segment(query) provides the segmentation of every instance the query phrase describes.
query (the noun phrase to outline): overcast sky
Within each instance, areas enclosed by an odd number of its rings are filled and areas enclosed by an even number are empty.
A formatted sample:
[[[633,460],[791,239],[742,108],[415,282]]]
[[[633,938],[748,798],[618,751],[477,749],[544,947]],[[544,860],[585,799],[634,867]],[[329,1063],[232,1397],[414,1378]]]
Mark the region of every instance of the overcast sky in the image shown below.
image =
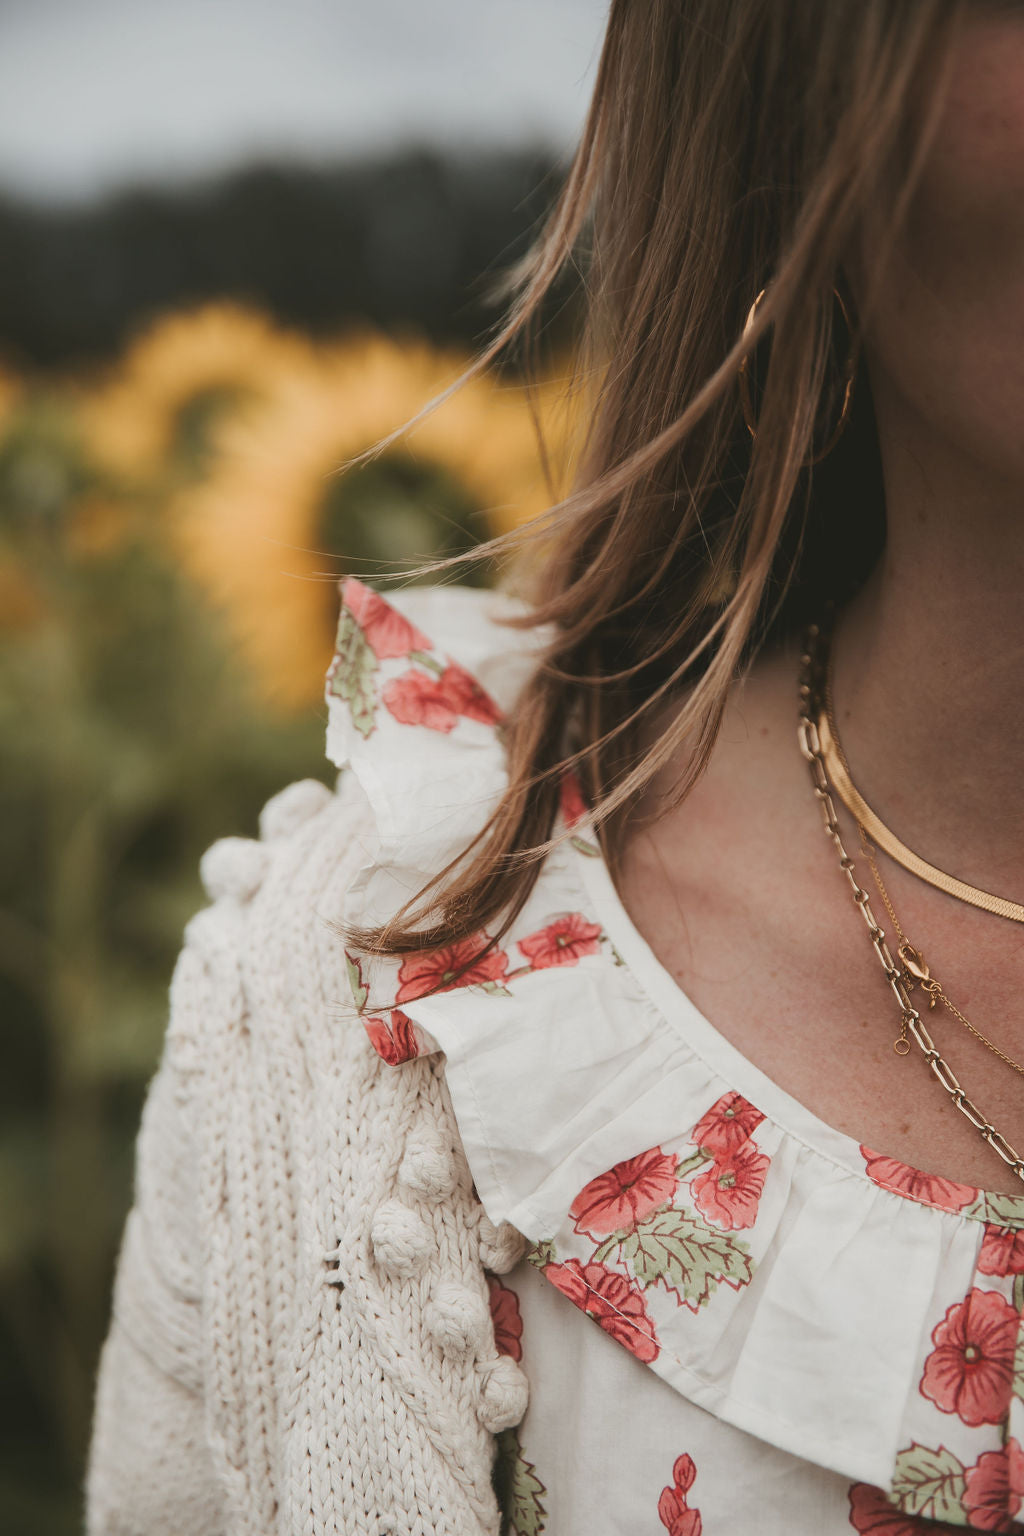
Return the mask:
[[[257,157],[335,158],[411,141],[463,145],[545,142],[568,151],[582,121],[607,11],[607,0],[0,0],[0,184],[47,200],[87,197],[127,181],[166,180],[215,171]]]

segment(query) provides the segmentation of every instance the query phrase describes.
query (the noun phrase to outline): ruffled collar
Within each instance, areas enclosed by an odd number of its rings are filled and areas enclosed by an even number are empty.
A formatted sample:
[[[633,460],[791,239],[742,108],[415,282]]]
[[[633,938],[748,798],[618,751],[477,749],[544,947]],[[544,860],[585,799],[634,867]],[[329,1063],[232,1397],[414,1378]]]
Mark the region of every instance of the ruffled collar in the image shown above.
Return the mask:
[[[424,1053],[442,1052],[454,1111],[479,1197],[493,1222],[509,1221],[532,1241],[531,1258],[571,1300],[684,1395],[728,1422],[806,1460],[883,1488],[905,1513],[1006,1531],[1024,1498],[1024,1198],[992,1195],[908,1168],[824,1124],[759,1071],[708,1023],[664,970],[627,917],[570,783],[559,826],[572,832],[547,858],[529,900],[501,944],[458,977],[485,935],[437,953],[384,962],[349,956],[354,998],[375,1049],[394,1066]],[[368,798],[367,860],[346,901],[345,922],[382,921],[466,846],[507,784],[501,721],[529,670],[535,643],[495,622],[512,609],[507,599],[459,589],[413,589],[387,601],[350,579],[343,583],[337,650],[327,677],[328,756],[355,774]]]

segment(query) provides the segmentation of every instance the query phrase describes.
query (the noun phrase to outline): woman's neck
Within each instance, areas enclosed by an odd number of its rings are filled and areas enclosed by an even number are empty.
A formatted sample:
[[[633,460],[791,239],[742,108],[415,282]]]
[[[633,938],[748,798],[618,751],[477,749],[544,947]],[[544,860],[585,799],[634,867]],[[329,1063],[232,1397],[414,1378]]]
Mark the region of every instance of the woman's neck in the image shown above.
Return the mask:
[[[964,879],[1019,899],[1024,891],[1024,799],[1020,792],[1024,745],[1024,486],[995,476],[942,441],[927,440],[904,419],[897,437],[891,414],[882,439],[886,476],[888,534],[884,558],[865,588],[840,616],[836,626],[834,690],[837,719],[855,781],[870,804],[915,851]]]

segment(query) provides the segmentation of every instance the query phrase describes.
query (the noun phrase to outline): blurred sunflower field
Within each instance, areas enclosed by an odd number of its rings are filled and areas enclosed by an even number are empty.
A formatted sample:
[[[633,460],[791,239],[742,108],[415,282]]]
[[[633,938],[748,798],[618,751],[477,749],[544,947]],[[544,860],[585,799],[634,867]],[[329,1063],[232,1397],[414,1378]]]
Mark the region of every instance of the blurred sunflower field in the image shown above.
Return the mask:
[[[254,835],[259,807],[293,777],[334,777],[323,756],[322,682],[332,649],[337,577],[347,570],[370,576],[458,552],[541,511],[560,488],[547,486],[535,439],[535,410],[557,463],[564,440],[556,378],[527,391],[508,376],[478,375],[378,455],[341,473],[339,467],[391,433],[460,375],[469,357],[450,349],[365,331],[316,342],[236,303],[214,303],[159,318],[103,370],[42,378],[0,373],[0,951],[0,1363],[0,1527],[9,1534],[77,1531],[96,1359],[106,1327],[114,1259],[130,1194],[133,1146],[143,1094],[166,1026],[167,988],[185,921],[204,900],[197,873],[200,852],[220,835]]]

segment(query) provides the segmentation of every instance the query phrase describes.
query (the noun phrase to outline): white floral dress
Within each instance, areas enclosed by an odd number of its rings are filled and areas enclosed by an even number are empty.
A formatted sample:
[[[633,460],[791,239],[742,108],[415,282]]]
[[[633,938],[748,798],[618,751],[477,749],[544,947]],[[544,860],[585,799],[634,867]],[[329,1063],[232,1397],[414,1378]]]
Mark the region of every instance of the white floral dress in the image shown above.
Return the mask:
[[[510,1221],[529,1241],[523,1261],[490,1283],[498,1346],[523,1363],[531,1388],[523,1422],[503,1435],[497,1472],[508,1532],[526,1536],[756,1533],[760,1536],[905,1536],[936,1529],[1024,1532],[1024,1202],[916,1171],[822,1123],[743,1056],[705,1020],[651,953],[617,897],[574,782],[566,780],[560,825],[572,832],[546,859],[529,901],[499,945],[465,970],[485,937],[391,963],[350,955],[354,999],[376,1050],[397,1069],[417,1054],[439,1051],[477,1193],[493,1222]],[[507,782],[501,720],[529,668],[532,640],[493,621],[506,600],[455,588],[409,591],[387,601],[352,579],[343,584],[337,650],[327,677],[328,754],[359,777],[376,818],[345,916],[362,923],[386,917],[467,844]]]

